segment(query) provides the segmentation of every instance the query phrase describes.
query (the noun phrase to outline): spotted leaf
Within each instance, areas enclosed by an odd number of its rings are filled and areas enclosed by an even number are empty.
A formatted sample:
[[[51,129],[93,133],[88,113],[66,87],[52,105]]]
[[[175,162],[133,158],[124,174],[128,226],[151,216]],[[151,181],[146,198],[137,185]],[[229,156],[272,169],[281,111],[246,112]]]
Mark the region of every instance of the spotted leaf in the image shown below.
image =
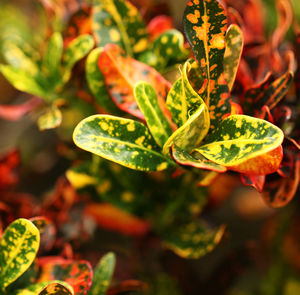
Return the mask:
[[[170,249],[178,255],[184,258],[197,259],[212,251],[215,247],[220,241],[224,233],[225,228],[222,226],[217,229],[210,229],[206,224],[202,223],[194,222],[177,227],[173,230],[169,230],[163,234],[163,242],[166,247]]]
[[[147,123],[149,129],[153,137],[158,144],[158,145],[162,147],[172,133],[171,127],[170,126],[160,107],[156,94],[154,90],[150,84],[146,82],[140,82],[134,87],[134,92],[135,98],[139,107],[143,114]]]
[[[181,32],[174,29],[167,31],[163,33],[158,37],[156,39],[153,44],[152,52],[156,55],[157,59],[156,61],[157,63],[155,67],[156,69],[161,70],[165,69],[167,66],[186,59],[190,53],[184,46],[184,38]]]
[[[160,148],[158,147],[146,126],[138,122],[128,119],[124,119],[107,115],[95,115],[85,119],[78,124],[74,131],[73,138],[76,145],[83,149],[132,169],[144,171],[156,171],[163,170],[171,166],[172,162],[160,153]]]
[[[93,282],[91,289],[90,289],[88,294],[91,295],[105,295],[108,288],[113,275],[114,270],[115,266],[115,257],[114,253],[109,253],[104,256],[101,259],[96,267],[94,271],[94,275]]]
[[[44,113],[38,118],[38,125],[40,130],[44,130],[51,129],[58,127],[61,124],[62,120],[62,114],[60,110],[56,107],[55,106],[51,106],[51,107],[45,109]]]
[[[98,63],[99,56],[103,49],[101,48],[96,48],[89,54],[86,63],[86,76],[89,88],[94,96],[98,104],[103,108],[113,114],[118,114],[120,111],[113,102],[107,90],[104,82],[104,78],[98,67]]]
[[[72,286],[75,295],[86,295],[92,283],[92,268],[88,261],[75,261],[60,259],[62,258],[57,259],[53,258],[43,257],[38,260],[39,270],[39,275],[38,282],[57,280],[65,282],[71,286]]]
[[[92,49],[94,45],[94,41],[92,37],[92,36],[85,34],[87,35],[81,35],[76,38],[69,43],[63,55],[62,61],[63,71],[64,71],[63,76],[63,80],[65,83],[69,80],[71,75],[71,71],[73,67],[77,62],[88,54]]]
[[[173,120],[179,127],[183,125],[196,110],[202,105],[204,105],[202,98],[198,95],[192,87],[188,79],[187,74],[191,68],[191,64],[188,60],[184,65],[182,71],[182,77],[177,80],[173,85],[168,94],[167,99],[167,106],[170,111],[172,115]],[[207,123],[209,126],[209,117]]]
[[[65,282],[59,281],[55,281],[53,282],[48,284],[39,294],[40,295],[73,295],[74,293],[73,289],[70,285]]]
[[[217,164],[209,160],[208,160],[202,156],[199,157],[198,154],[196,157],[179,148],[175,145],[173,145],[172,148],[172,154],[171,152],[172,157],[177,164],[185,166],[189,166],[201,169],[210,170],[218,172],[226,172],[226,167]]]
[[[239,165],[252,158],[268,153],[278,147],[282,143],[284,135],[280,129],[274,125],[266,121],[244,115],[231,115],[222,121],[217,129],[212,132],[206,139],[204,144],[195,150],[208,159],[220,165],[226,166],[226,167]]]
[[[150,21],[147,25],[147,31],[151,40],[154,40],[166,31],[170,30],[174,28],[173,21],[171,17],[166,15],[158,15],[150,20]]]
[[[139,53],[147,49],[148,43],[148,37],[146,28],[137,9],[127,0],[105,0],[103,1],[97,1],[93,8],[93,18],[92,27],[96,40],[97,46],[102,47],[109,43],[118,45],[125,50],[128,55],[132,56],[137,53]]]
[[[203,98],[209,109],[211,122],[211,128],[215,128],[220,120],[226,115],[230,113],[230,108],[228,87],[224,78],[223,69],[223,63],[225,48],[225,35],[227,28],[227,23],[224,9],[217,0],[193,0],[188,3],[184,15],[183,24],[185,33],[200,67],[205,81],[200,89],[196,89]]]
[[[120,109],[142,119],[144,118],[141,112],[138,108],[134,96],[133,90],[136,83],[140,81],[144,81],[150,83],[156,92],[160,105],[164,105],[165,99],[170,88],[170,83],[163,78],[156,70],[130,57],[126,56],[121,48],[113,44],[105,45],[105,49],[101,52],[98,63],[100,70],[104,76],[106,86],[113,100]]]
[[[5,231],[0,241],[0,289],[4,289],[13,282],[19,277],[29,268],[36,256],[39,246],[40,238],[38,229],[28,220],[21,218],[11,223]]]
[[[233,86],[237,72],[242,52],[244,40],[243,39],[243,34],[241,30],[238,25],[232,24],[228,29],[226,34],[225,43],[226,44],[224,58],[224,77],[227,83],[229,90],[231,90]]]
[[[47,285],[53,283],[51,282],[45,281],[43,282],[42,282],[31,284],[26,288],[19,289],[14,292],[13,294],[16,295],[36,295],[40,293]]]
[[[179,128],[170,136],[164,145],[163,149],[163,153],[167,155],[171,146],[175,145],[184,150],[188,152],[188,153],[198,146],[206,135],[209,129],[209,116],[207,108],[205,104],[202,104],[196,112]]]

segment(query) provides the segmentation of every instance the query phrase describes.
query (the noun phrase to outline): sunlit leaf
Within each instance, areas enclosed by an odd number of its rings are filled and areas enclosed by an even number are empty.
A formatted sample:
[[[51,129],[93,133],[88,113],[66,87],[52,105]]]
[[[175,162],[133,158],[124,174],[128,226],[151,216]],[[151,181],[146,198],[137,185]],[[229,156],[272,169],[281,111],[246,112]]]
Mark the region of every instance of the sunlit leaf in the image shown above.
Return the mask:
[[[243,34],[239,26],[232,24],[228,29],[226,34],[225,43],[226,44],[224,58],[224,77],[227,83],[229,90],[231,90],[233,86],[237,72],[242,52],[243,48]]]
[[[266,121],[259,119],[243,115],[231,115],[222,121],[216,130],[215,130],[205,139],[205,143],[195,150],[208,159],[216,163],[227,167],[241,164],[247,160],[267,153],[277,148],[282,143],[284,135],[282,131],[274,125]]]
[[[108,288],[113,275],[114,270],[115,266],[115,261],[116,259],[114,253],[109,253],[104,256],[101,259],[94,270],[93,284],[88,294],[91,295],[105,295]]]
[[[58,127],[61,123],[62,119],[62,114],[60,110],[56,107],[54,106],[50,106],[52,107],[47,108],[43,114],[38,118],[38,125],[40,130],[44,130],[51,129]]]
[[[159,147],[158,147],[146,126],[133,120],[120,118],[107,115],[95,115],[85,119],[78,124],[74,131],[73,138],[76,145],[85,150],[96,154],[102,157],[115,162],[132,169],[144,171],[157,171],[166,169],[172,165],[172,162],[161,154]]]
[[[128,55],[132,56],[136,53],[139,53],[147,49],[148,41],[146,28],[138,11],[128,0],[105,0],[103,1],[97,1],[93,8],[93,20],[92,27],[96,40],[97,46],[102,47],[109,43],[118,45],[125,50]]]
[[[0,289],[4,289],[13,282],[25,272],[30,266],[35,258],[37,252],[39,247],[40,238],[38,229],[28,220],[21,218],[15,221],[8,226],[0,240]]]
[[[163,243],[166,247],[170,249],[178,255],[184,258],[197,259],[212,251],[220,241],[224,233],[225,228],[222,226],[217,229],[210,229],[206,224],[197,222],[192,222],[182,226],[176,227],[172,230],[169,230],[163,234]]]
[[[135,98],[139,107],[143,114],[147,123],[149,129],[153,137],[158,144],[162,147],[172,133],[171,127],[170,126],[160,107],[156,94],[153,88],[149,83],[145,82],[140,82],[134,87],[134,92]]]

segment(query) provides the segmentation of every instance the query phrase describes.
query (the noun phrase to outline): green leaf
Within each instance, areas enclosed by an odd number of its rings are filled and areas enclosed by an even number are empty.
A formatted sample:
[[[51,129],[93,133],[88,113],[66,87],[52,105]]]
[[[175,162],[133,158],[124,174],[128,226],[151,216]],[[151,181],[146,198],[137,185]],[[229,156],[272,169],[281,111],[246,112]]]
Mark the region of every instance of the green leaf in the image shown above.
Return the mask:
[[[162,238],[165,246],[170,249],[178,255],[184,258],[197,259],[212,251],[215,247],[220,241],[224,233],[225,227],[221,226],[217,229],[211,229],[204,223],[192,222],[178,227],[178,226],[163,233]]]
[[[76,145],[83,149],[132,169],[144,171],[157,171],[166,169],[172,165],[172,162],[161,154],[157,145],[147,128],[142,124],[133,120],[120,118],[107,115],[95,115],[87,118],[80,122],[74,130],[73,139]]]
[[[109,253],[102,257],[95,269],[94,272],[93,284],[88,293],[88,295],[105,295],[111,281],[115,267],[115,257],[114,253]]]
[[[38,125],[40,130],[45,130],[52,129],[57,127],[61,124],[62,120],[62,114],[60,110],[56,107],[55,106],[51,106],[45,110],[44,114],[39,117],[38,120]]]
[[[129,1],[123,0],[100,0],[102,1],[97,1],[93,8],[93,18],[92,27],[98,47],[102,47],[109,43],[118,45],[124,49],[128,55],[133,56],[133,54],[142,52],[147,49],[148,43],[148,37],[146,28],[138,11]]]
[[[237,72],[242,52],[243,48],[244,41],[243,38],[243,34],[241,30],[238,25],[232,24],[234,25],[230,25],[227,31],[225,41],[226,46],[225,50],[224,59],[224,77],[228,85],[229,90],[231,90],[233,86]]]
[[[50,283],[41,291],[40,291],[39,295],[73,295],[74,293],[73,289],[68,283],[60,281],[55,281]]]
[[[76,63],[85,56],[91,51],[94,45],[94,41],[92,36],[85,34],[87,35],[81,35],[79,36],[75,39],[70,42],[65,51],[63,55],[63,68],[64,72],[63,77],[63,81],[66,83],[70,78],[72,69],[75,64]]]
[[[4,289],[13,282],[25,272],[30,266],[34,260],[36,256],[39,247],[40,237],[38,229],[28,220],[21,218],[16,220],[8,226],[3,235],[0,241],[0,289]]]
[[[192,87],[188,79],[187,74],[191,68],[191,64],[189,59],[184,65],[182,71],[182,77],[177,80],[173,85],[167,96],[167,106],[170,111],[172,115],[172,119],[179,127],[186,123],[190,116],[195,113],[196,110],[202,105],[204,105],[202,98],[198,95]],[[209,117],[207,122],[209,128]]]
[[[210,170],[222,173],[222,172],[226,172],[226,167],[217,164],[207,159],[201,155],[192,155],[181,149],[175,145],[173,145],[172,148],[172,157],[176,163],[185,166],[189,166],[197,168],[202,169]]]
[[[21,91],[41,97],[45,98],[47,96],[44,91],[34,78],[33,79],[32,75],[25,70],[12,67],[8,65],[0,65],[0,70],[1,72],[8,81],[17,89]]]
[[[46,76],[50,77],[50,79],[55,81],[59,80],[60,74],[60,68],[63,51],[63,39],[61,33],[57,32],[54,32],[48,41],[46,48],[45,54],[44,54],[42,62],[42,69]]]
[[[100,55],[104,48],[96,48],[90,52],[87,58],[86,65],[86,76],[89,88],[94,96],[98,104],[110,113],[117,114],[121,112],[119,110],[113,102],[106,88],[103,75],[100,71],[98,65],[98,60]]]
[[[225,35],[227,27],[226,15],[224,9],[217,0],[194,0],[189,2],[184,13],[184,30],[200,68],[204,77],[204,82],[201,88],[196,90],[203,98],[209,109],[211,122],[211,128],[215,128],[220,120],[226,115],[230,113],[230,107],[228,87],[224,78],[223,69],[223,63],[225,48]]]
[[[156,94],[153,88],[149,83],[145,82],[140,82],[135,85],[134,92],[135,98],[139,107],[143,114],[147,123],[149,129],[152,135],[158,144],[158,145],[162,147],[172,133],[171,127],[170,126],[160,107]]]
[[[209,115],[208,110],[204,102],[199,108],[186,122],[186,123],[176,130],[169,138],[165,144],[163,148],[163,154],[169,154],[169,150],[172,145],[176,145],[180,148],[188,152],[192,151],[192,150],[198,146],[206,135],[209,129]]]
[[[155,68],[159,70],[165,69],[170,64],[179,62],[188,58],[190,52],[184,46],[184,38],[181,32],[174,29],[167,31],[163,33],[154,41],[153,46],[152,52],[156,55],[157,58]]]
[[[231,115],[222,121],[216,130],[215,130],[205,139],[205,144],[196,149],[194,149],[208,159],[220,165],[227,166],[232,166],[240,164],[250,159],[266,153],[278,147],[282,143],[284,136],[282,131],[278,127],[266,121],[244,115]]]

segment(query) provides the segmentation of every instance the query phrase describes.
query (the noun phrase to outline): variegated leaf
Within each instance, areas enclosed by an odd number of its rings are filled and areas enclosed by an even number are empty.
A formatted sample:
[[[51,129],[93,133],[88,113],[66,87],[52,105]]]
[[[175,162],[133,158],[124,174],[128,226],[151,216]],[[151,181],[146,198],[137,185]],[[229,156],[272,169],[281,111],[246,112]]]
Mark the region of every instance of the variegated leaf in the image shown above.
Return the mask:
[[[225,46],[224,63],[224,77],[227,83],[229,90],[233,90],[232,89],[234,83],[238,68],[242,52],[244,40],[243,39],[243,34],[241,30],[238,25],[232,24],[234,25],[230,25],[227,31],[225,40],[226,48]]]
[[[207,159],[202,156],[199,157],[199,155],[194,156],[179,148],[175,145],[173,145],[172,148],[172,154],[171,152],[172,157],[177,164],[185,166],[189,166],[201,169],[210,170],[222,173],[222,172],[226,172],[226,167],[217,164]]]
[[[154,40],[166,31],[170,30],[174,28],[173,21],[171,17],[166,15],[158,15],[151,19],[149,23],[147,25],[147,31],[151,40]]]
[[[166,232],[162,235],[164,245],[170,249],[178,255],[184,258],[197,259],[212,251],[220,241],[223,236],[225,228],[222,226],[217,229],[210,229],[205,223],[192,222],[179,227],[178,226],[172,230],[171,229]]]
[[[283,132],[276,126],[266,121],[244,115],[231,115],[222,121],[216,130],[213,131],[206,139],[203,145],[196,149],[194,149],[208,159],[216,163],[227,167],[241,164],[250,159],[267,153],[275,149],[281,145],[284,137]],[[240,171],[246,173],[248,172]]]
[[[126,56],[123,50],[114,44],[110,44],[105,46],[104,50],[101,52],[98,63],[100,70],[104,76],[106,86],[113,100],[120,109],[142,119],[144,118],[141,112],[138,108],[134,96],[133,90],[136,83],[140,81],[144,81],[150,83],[156,92],[160,106],[164,105],[165,99],[170,88],[170,83],[163,78],[156,70],[128,56]],[[163,111],[166,115],[167,111],[163,110]]]
[[[9,285],[13,282],[19,277],[29,268],[36,256],[39,247],[40,237],[38,229],[28,220],[21,218],[16,220],[8,226],[0,240],[0,289],[3,290]]]
[[[88,295],[105,295],[108,288],[113,275],[114,270],[115,266],[115,257],[114,253],[109,253],[104,256],[103,256],[94,270],[94,274],[93,283],[91,288],[88,293]]]
[[[71,75],[71,71],[73,67],[77,62],[88,54],[92,49],[94,45],[94,41],[92,37],[92,36],[85,34],[87,35],[81,35],[69,43],[63,55],[62,61],[63,71],[63,82],[65,83],[69,80]]]
[[[135,98],[139,107],[143,114],[147,123],[149,129],[153,137],[158,144],[158,145],[162,147],[172,133],[171,127],[170,126],[160,107],[156,94],[153,88],[149,83],[145,82],[140,82],[134,87],[134,92]]]
[[[74,292],[72,286],[71,287],[68,283],[60,281],[55,281],[50,283],[38,294],[41,295],[74,295]]]
[[[179,128],[172,134],[164,145],[163,149],[163,153],[167,155],[169,154],[169,150],[172,145],[176,145],[180,148],[188,152],[188,153],[198,146],[202,141],[205,136],[206,136],[209,129],[209,117],[208,110],[204,102],[195,113]]]
[[[173,85],[168,94],[167,99],[167,106],[171,113],[173,121],[180,127],[185,124],[191,115],[202,105],[204,105],[202,98],[198,95],[192,87],[188,79],[188,73],[191,68],[191,64],[189,60],[184,64],[182,71],[182,77],[177,80]],[[208,122],[205,123],[209,127],[210,121],[208,116]]]
[[[120,118],[107,115],[95,115],[85,119],[78,124],[74,131],[73,138],[76,145],[83,149],[132,169],[144,171],[157,171],[166,169],[172,165],[172,162],[161,154],[159,147],[158,147],[146,126],[133,120]]]
[[[204,82],[201,88],[196,90],[203,98],[209,109],[211,122],[211,128],[215,128],[220,120],[226,115],[230,113],[229,93],[228,87],[224,78],[223,69],[223,63],[225,48],[225,35],[227,28],[227,22],[224,9],[217,0],[193,0],[188,3],[184,15],[184,30],[200,68],[204,77]]]
[[[132,56],[147,49],[148,43],[148,37],[146,28],[138,11],[128,0],[103,0],[101,1],[97,1],[93,8],[93,20],[92,27],[96,40],[97,46],[102,47],[109,43],[118,45],[125,50],[128,55]]]
[[[98,65],[98,60],[101,52],[104,49],[100,48],[96,48],[90,52],[87,58],[86,65],[86,76],[88,84],[90,90],[94,96],[98,104],[103,108],[108,111],[112,114],[117,114],[121,112],[119,110],[113,102],[106,88],[103,75],[100,71]]]
[[[38,119],[38,125],[40,130],[45,130],[52,129],[57,127],[61,124],[62,120],[62,114],[60,110],[56,107],[53,104],[53,106],[46,108],[44,112]]]

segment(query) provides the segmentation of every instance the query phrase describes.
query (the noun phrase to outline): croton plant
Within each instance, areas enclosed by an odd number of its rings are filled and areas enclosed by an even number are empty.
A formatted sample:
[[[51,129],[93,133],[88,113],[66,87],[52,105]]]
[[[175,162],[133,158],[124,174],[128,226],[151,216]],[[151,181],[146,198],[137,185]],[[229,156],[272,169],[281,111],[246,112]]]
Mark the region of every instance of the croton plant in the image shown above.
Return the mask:
[[[277,208],[286,206],[296,194],[300,177],[299,124],[298,120],[300,87],[300,72],[297,66],[300,62],[300,30],[291,0],[276,0],[278,25],[266,38],[262,17],[261,3],[257,0],[234,1],[228,0],[193,0],[187,3],[183,13],[182,31],[176,29],[170,16],[155,14],[163,8],[154,1],[102,0],[86,1],[40,1],[38,11],[41,24],[40,32],[31,35],[32,28],[25,22],[13,20],[4,14],[0,27],[1,73],[14,88],[27,94],[27,100],[19,104],[0,105],[0,118],[12,121],[20,120],[28,112],[41,131],[56,129],[57,153],[68,163],[52,192],[38,199],[27,193],[18,193],[20,154],[17,150],[10,151],[0,159],[0,293],[9,295],[62,294],[171,294],[182,294],[168,275],[160,280],[143,273],[137,280],[118,279],[110,285],[115,266],[115,253],[104,254],[98,265],[99,254],[92,254],[92,265],[76,251],[93,239],[98,226],[130,237],[147,252],[150,246],[157,252],[169,249],[181,258],[198,259],[215,249],[222,239],[229,239],[225,220],[214,219],[210,211],[216,201],[211,191],[221,177],[239,177],[243,185],[255,187],[269,207]],[[283,277],[278,293],[264,290],[273,282],[267,275],[253,294],[296,294],[289,291],[290,277]],[[227,294],[252,294],[237,289],[230,289]],[[282,235],[271,235],[278,243],[286,243]],[[4,9],[16,14],[16,8],[4,3]]]

